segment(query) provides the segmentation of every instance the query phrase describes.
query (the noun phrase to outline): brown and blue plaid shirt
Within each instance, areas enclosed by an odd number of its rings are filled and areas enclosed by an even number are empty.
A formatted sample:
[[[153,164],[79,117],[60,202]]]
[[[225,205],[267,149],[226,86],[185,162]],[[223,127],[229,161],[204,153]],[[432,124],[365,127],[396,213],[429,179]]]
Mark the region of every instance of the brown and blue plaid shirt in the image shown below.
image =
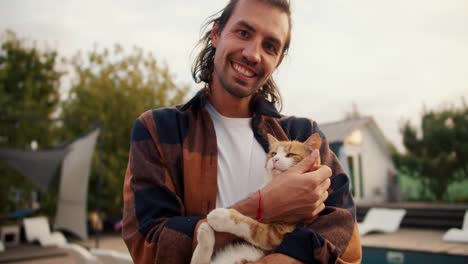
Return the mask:
[[[217,183],[217,143],[214,127],[209,114],[205,108],[206,95],[201,91],[185,105],[174,108],[164,108],[145,112],[135,122],[132,133],[129,162],[124,183],[123,238],[135,263],[190,263],[194,230],[198,220],[205,217],[216,205]],[[328,145],[326,138],[314,122],[304,118],[288,117],[281,116],[271,103],[263,99],[258,99],[252,102],[251,107],[253,113],[252,124],[254,135],[266,152],[268,151],[267,132],[282,140],[295,139],[304,142],[312,133],[319,132],[323,140],[320,150],[322,163],[329,166],[333,171],[331,188],[332,192],[326,201],[326,208],[312,224],[298,228],[293,232],[287,235],[282,243],[275,251],[291,256],[306,263],[359,263],[361,258],[361,247],[357,228],[354,203],[349,190],[349,180],[342,167]]]

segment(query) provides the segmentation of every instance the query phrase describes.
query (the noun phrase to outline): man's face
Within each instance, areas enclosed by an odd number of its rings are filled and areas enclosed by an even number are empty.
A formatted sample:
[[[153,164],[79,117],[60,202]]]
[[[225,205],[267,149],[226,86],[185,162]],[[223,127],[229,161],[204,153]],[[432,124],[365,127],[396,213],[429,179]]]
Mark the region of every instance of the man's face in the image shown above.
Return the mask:
[[[241,98],[247,97],[253,94],[266,83],[275,69],[279,66],[283,57],[283,49],[287,39],[289,31],[288,15],[280,10],[267,4],[258,1],[250,0],[240,0],[237,4],[221,33],[215,24],[212,33],[212,43],[216,50],[214,61],[213,86],[220,85],[230,94],[236,97]]]

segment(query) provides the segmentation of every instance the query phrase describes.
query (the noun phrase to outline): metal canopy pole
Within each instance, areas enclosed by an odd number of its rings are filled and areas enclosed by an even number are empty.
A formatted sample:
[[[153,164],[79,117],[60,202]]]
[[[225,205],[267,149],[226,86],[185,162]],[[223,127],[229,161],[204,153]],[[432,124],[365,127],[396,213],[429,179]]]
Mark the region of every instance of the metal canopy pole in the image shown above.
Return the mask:
[[[103,125],[99,123],[100,132],[98,140],[98,178],[96,184],[96,210],[100,220],[102,221],[101,216],[101,207],[100,203],[102,186],[102,176],[103,166],[102,161],[103,145],[102,141],[103,135]],[[101,230],[95,230],[96,234],[95,239],[95,248],[99,248],[99,242]],[[104,226],[101,227],[104,228]]]

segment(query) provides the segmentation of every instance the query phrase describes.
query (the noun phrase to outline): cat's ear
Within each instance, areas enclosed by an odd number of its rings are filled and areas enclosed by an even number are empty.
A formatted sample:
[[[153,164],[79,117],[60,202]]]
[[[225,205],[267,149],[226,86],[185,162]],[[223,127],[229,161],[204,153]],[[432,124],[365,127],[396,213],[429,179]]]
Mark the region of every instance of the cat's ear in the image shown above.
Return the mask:
[[[304,143],[306,146],[313,150],[314,149],[319,149],[321,145],[321,139],[318,133],[315,133],[311,135]]]
[[[274,144],[275,143],[279,142],[275,137],[268,133],[267,136],[268,142],[270,146]]]

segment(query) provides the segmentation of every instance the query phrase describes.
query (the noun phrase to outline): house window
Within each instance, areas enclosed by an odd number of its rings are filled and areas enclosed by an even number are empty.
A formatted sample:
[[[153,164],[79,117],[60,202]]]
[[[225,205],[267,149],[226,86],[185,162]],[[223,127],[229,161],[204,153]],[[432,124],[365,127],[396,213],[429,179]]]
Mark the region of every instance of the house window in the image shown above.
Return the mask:
[[[359,181],[360,197],[363,198],[364,194],[364,182],[363,178],[362,163],[362,157],[359,153],[358,158],[358,163],[359,169],[358,167],[359,175]]]
[[[349,169],[350,179],[351,177],[351,190],[354,197],[355,195],[355,191],[356,187],[355,182],[354,163],[354,161],[353,156],[347,156],[347,161]]]
[[[351,189],[353,196],[359,195],[360,199],[364,197],[364,184],[363,175],[362,158],[361,154],[357,154],[357,161],[355,164],[355,156],[347,156],[347,160],[351,182]],[[356,182],[356,177],[358,177],[359,182]],[[359,188],[357,188],[357,183],[359,184]]]

